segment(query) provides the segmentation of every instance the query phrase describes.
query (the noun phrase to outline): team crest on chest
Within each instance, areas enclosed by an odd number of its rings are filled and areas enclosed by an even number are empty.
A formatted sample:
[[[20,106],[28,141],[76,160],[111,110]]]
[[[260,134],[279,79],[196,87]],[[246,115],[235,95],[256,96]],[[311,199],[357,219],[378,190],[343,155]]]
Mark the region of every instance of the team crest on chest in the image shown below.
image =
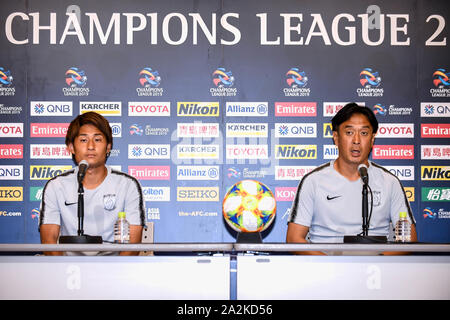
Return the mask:
[[[108,210],[112,210],[115,209],[116,205],[116,195],[114,194],[108,194],[103,196],[104,209]]]
[[[381,192],[379,191],[372,191],[372,195],[373,199],[372,198],[373,206],[380,206],[381,204]]]

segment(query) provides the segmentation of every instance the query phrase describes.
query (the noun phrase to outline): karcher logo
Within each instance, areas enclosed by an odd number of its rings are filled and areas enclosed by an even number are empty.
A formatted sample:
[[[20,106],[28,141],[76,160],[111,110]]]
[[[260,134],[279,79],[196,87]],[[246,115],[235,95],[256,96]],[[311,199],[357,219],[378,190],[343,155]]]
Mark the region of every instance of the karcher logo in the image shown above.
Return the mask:
[[[7,187],[0,187],[0,201],[23,201],[23,187],[11,187],[5,186]]]
[[[30,180],[47,180],[59,175],[68,170],[72,169],[72,167],[70,166],[62,166],[40,165],[36,165],[34,166],[30,166]]]
[[[446,181],[450,181],[450,167],[448,166],[421,166],[421,179],[424,180],[433,180]]]
[[[177,116],[208,116],[215,117],[219,116],[219,102],[177,102]]]
[[[276,159],[317,159],[317,145],[276,145]]]

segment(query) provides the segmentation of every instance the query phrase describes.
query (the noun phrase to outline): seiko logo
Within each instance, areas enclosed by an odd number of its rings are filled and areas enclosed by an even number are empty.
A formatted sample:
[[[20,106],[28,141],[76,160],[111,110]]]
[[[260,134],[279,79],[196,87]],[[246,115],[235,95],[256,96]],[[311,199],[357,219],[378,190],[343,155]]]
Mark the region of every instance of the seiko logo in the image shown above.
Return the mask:
[[[7,186],[3,187],[4,186],[0,187],[0,201],[23,201],[23,187],[15,187]]]
[[[219,187],[178,187],[177,190],[177,201],[219,201]]]

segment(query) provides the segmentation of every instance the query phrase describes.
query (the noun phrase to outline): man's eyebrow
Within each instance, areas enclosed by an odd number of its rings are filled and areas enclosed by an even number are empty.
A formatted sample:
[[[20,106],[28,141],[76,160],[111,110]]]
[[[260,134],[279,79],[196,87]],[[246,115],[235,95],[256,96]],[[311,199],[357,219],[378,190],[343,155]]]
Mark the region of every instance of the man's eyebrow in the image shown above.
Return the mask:
[[[353,128],[356,126],[352,125],[348,125],[344,126],[344,128]],[[370,130],[371,126],[367,125],[365,126],[360,127],[363,128],[369,128]]]

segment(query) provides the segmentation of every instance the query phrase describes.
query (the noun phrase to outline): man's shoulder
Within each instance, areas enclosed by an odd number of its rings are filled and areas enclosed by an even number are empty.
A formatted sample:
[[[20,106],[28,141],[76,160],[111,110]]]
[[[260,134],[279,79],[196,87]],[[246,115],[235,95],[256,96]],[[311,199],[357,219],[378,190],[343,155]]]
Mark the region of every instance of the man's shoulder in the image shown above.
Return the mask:
[[[132,183],[136,185],[140,190],[140,184],[138,180],[134,177],[124,172],[114,169],[110,169],[110,174],[111,178],[115,180],[118,183]]]
[[[332,171],[332,162],[329,162],[318,166],[304,176],[303,179],[308,178],[318,177],[323,174],[327,174],[331,169]]]
[[[47,182],[47,184],[54,183],[63,183],[72,179],[75,175],[75,169],[70,169],[52,178],[50,178]]]

